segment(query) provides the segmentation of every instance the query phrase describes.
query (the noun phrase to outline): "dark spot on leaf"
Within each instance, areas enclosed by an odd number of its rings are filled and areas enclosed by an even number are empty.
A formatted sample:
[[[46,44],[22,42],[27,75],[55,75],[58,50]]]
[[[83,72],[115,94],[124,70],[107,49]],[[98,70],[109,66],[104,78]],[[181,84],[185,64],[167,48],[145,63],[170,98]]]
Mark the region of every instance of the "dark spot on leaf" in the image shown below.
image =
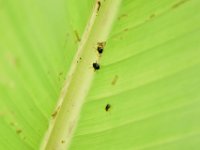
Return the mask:
[[[56,117],[58,112],[60,108],[60,106],[58,106],[55,111],[51,114],[52,118],[55,119],[55,117]]]
[[[17,129],[16,132],[18,134],[19,134],[23,131],[21,129]]]
[[[58,112],[57,111],[53,111],[55,112],[51,115],[53,119],[55,118]]]
[[[149,17],[149,19],[153,19],[156,15],[155,14],[151,14]]]
[[[62,144],[65,143],[65,140],[62,140],[61,142]]]
[[[77,59],[77,62],[78,64],[80,59],[80,62],[82,60],[81,56],[78,61]]]

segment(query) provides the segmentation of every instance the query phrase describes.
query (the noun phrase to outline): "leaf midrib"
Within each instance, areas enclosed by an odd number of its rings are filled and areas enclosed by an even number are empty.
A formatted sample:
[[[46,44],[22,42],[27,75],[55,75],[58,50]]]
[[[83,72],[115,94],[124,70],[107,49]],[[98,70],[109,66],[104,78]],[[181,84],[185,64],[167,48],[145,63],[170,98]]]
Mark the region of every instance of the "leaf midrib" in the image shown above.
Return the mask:
[[[98,42],[103,42],[107,39],[113,24],[118,9],[120,5],[121,0],[109,0],[105,1],[96,1],[92,14],[89,20],[78,49],[66,78],[67,79],[61,91],[55,111],[52,113],[52,117],[50,121],[48,130],[47,130],[41,145],[40,150],[49,150],[54,149],[63,150],[69,147],[72,136],[75,129],[84,100],[90,88],[93,78],[94,74],[96,73],[92,67],[92,62],[99,62],[100,56],[95,49]],[[99,7],[99,2],[101,2],[101,7]]]

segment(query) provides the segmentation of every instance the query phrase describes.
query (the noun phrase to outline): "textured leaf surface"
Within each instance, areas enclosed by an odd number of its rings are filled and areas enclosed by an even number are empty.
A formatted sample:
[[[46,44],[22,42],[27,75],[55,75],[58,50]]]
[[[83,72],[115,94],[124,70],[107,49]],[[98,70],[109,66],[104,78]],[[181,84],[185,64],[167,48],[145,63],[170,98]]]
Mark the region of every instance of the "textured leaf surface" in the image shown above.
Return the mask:
[[[48,0],[41,1],[37,0],[32,1],[20,0],[16,1],[12,0],[1,0],[0,17],[0,94],[0,131],[1,137],[0,149],[4,150],[15,149],[38,149],[45,132],[48,126],[48,122],[50,118],[60,93],[61,88],[65,79],[66,72],[67,72],[73,57],[76,52],[78,41],[77,36],[81,36],[90,15],[94,2],[90,0],[86,1],[72,1],[60,0],[56,1]]]
[[[164,0],[160,1],[154,0],[150,1],[144,0],[123,0],[121,4],[117,19],[108,38],[104,52],[101,58],[101,69],[95,73],[93,82],[82,109],[79,122],[71,142],[70,150],[100,150],[105,149],[114,150],[118,149],[135,150],[198,150],[200,139],[200,123],[199,119],[200,113],[200,77],[200,11],[200,0]],[[47,1],[3,0],[0,4],[0,117],[0,149],[38,149],[48,125],[49,120],[57,101],[67,73],[77,49],[79,41],[92,11],[95,1],[91,0],[84,1],[70,0]],[[109,111],[104,110],[107,104],[111,106]]]

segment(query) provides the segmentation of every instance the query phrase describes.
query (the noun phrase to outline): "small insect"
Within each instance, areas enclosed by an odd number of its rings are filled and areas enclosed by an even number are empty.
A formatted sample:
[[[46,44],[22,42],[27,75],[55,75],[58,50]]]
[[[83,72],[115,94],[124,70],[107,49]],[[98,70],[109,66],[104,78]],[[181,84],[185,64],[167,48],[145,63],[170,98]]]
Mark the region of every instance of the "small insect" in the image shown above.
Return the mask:
[[[104,47],[106,43],[104,42],[99,42],[97,43],[98,47],[97,45],[97,50],[99,53],[100,54],[104,53],[103,52]]]
[[[109,105],[108,103],[105,108],[106,112],[107,110],[108,112],[111,107],[110,103]]]
[[[99,54],[102,54],[103,52],[103,48],[101,47],[97,47],[97,52],[98,50]]]
[[[93,63],[93,67],[95,70],[99,70],[100,69],[100,65],[97,63]]]

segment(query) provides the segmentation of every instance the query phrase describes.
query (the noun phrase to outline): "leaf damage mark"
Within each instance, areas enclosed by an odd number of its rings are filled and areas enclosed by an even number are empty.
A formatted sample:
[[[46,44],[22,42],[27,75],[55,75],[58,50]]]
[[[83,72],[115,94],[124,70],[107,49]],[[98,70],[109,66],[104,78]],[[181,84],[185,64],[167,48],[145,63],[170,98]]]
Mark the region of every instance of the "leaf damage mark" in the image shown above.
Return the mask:
[[[22,130],[21,129],[17,129],[16,132],[18,134],[22,133]]]
[[[116,74],[111,83],[113,85],[115,85],[116,84],[118,80],[118,76]]]
[[[61,72],[60,71],[59,76],[62,76],[63,74],[63,72]]]
[[[97,13],[98,13],[101,7],[101,2],[99,1],[97,1],[97,5],[98,5],[97,9]]]
[[[59,72],[58,75],[58,80],[60,81],[64,79],[63,74],[65,73],[63,72]]]
[[[150,19],[152,19],[157,15],[154,13],[150,15],[149,18]]]
[[[65,142],[65,140],[62,140],[61,143],[64,144]]]
[[[68,132],[71,133],[72,133],[73,129],[74,131],[75,125],[75,121],[72,121],[69,126]]]
[[[119,20],[120,20],[128,16],[127,14],[123,14],[119,16],[118,19]]]
[[[21,127],[18,127],[17,123],[13,121],[12,121],[9,123],[19,136],[20,134],[21,136],[22,131],[23,130],[19,128]]]
[[[55,111],[51,114],[52,118],[55,119],[60,109],[60,106],[58,106]]]
[[[78,62],[82,60],[82,57],[80,57],[77,61],[77,63],[80,63]]]
[[[15,127],[17,123],[12,121],[9,123],[9,124],[14,127]]]
[[[122,31],[126,32],[130,29],[128,28],[126,28]]]
[[[77,30],[74,30],[74,32],[77,42],[80,42],[81,40],[80,36],[79,35]]]
[[[180,6],[189,1],[190,0],[182,0],[178,2],[172,6],[172,9],[178,8]]]

